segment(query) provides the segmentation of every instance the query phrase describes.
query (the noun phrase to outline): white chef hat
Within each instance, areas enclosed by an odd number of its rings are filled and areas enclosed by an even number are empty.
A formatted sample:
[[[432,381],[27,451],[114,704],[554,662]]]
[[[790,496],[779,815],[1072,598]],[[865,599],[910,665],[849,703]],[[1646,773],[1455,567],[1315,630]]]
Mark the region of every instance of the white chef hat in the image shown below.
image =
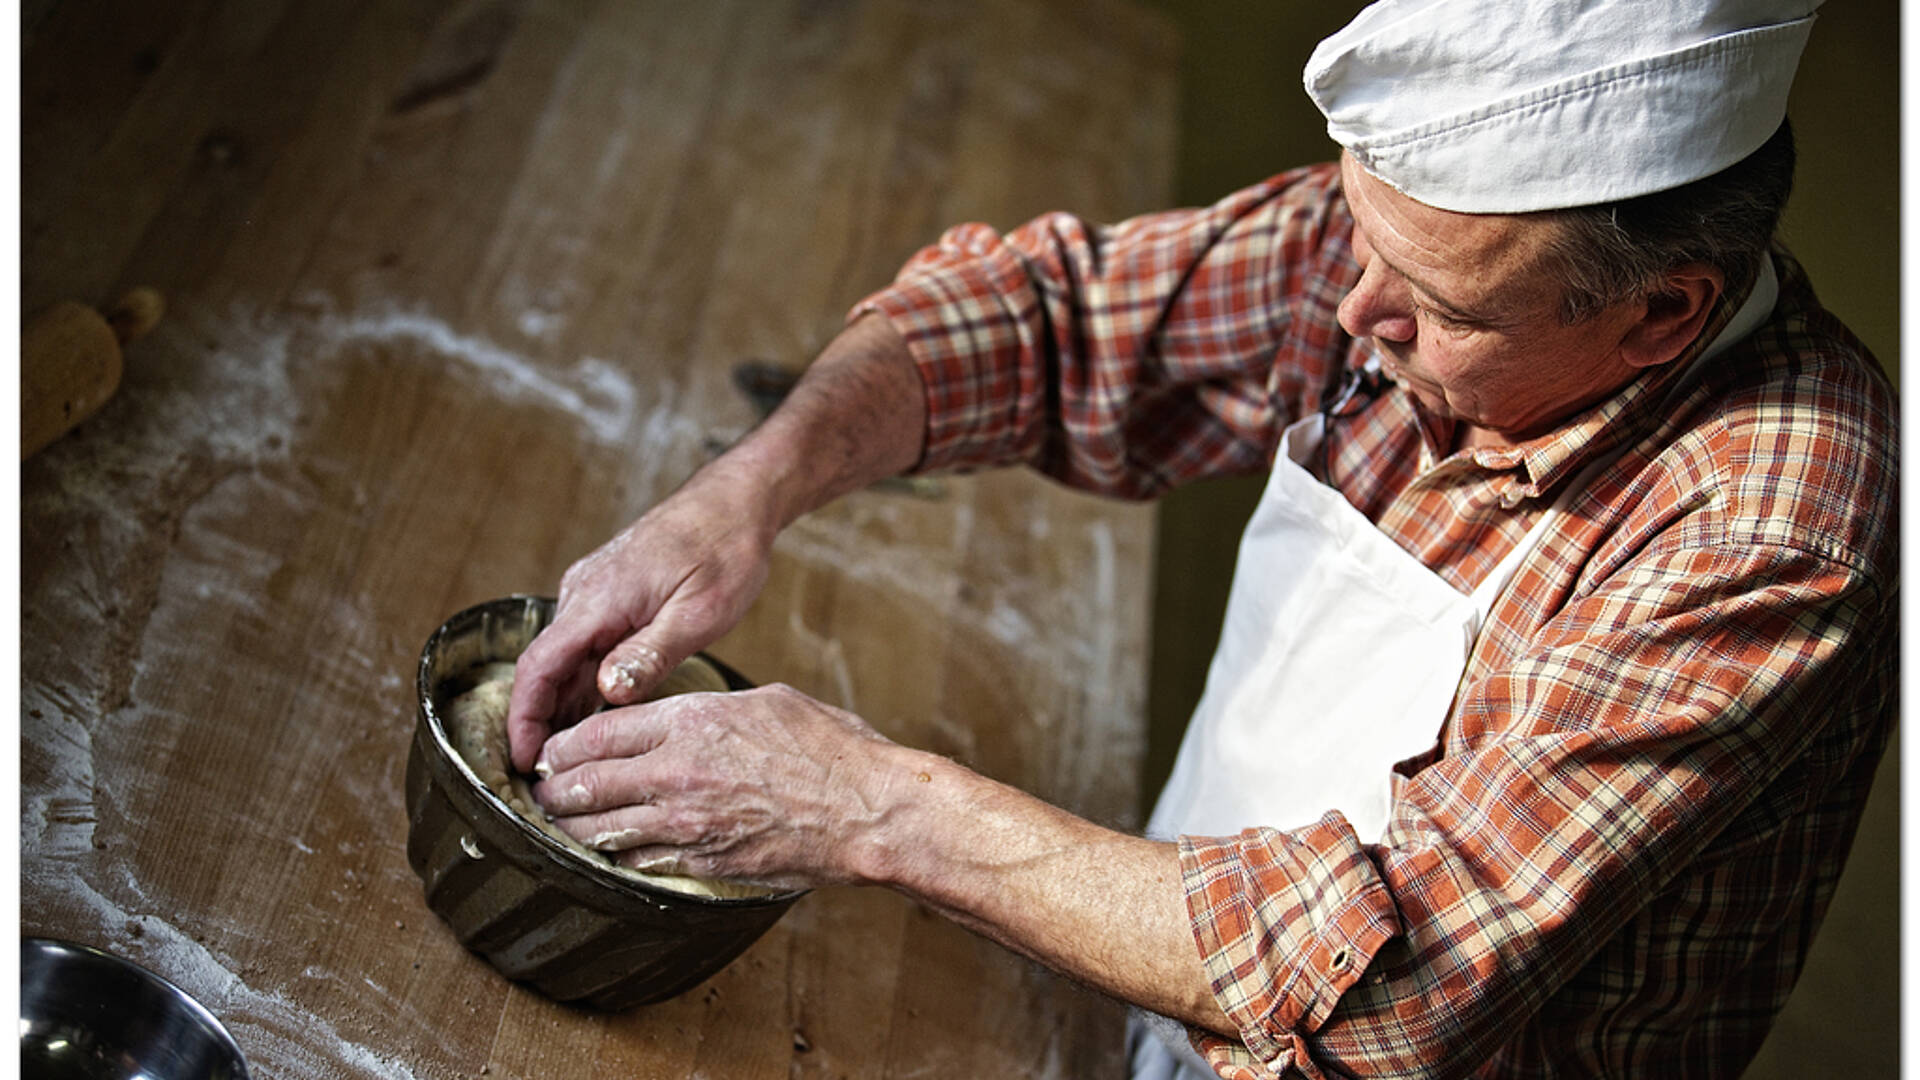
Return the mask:
[[[1305,88],[1328,119],[1328,131],[1367,171],[1419,202],[1464,213],[1519,212],[1590,205],[1664,190],[1713,174],[1758,149],[1783,121],[1791,80],[1820,0],[1379,0],[1318,46],[1304,70]]]

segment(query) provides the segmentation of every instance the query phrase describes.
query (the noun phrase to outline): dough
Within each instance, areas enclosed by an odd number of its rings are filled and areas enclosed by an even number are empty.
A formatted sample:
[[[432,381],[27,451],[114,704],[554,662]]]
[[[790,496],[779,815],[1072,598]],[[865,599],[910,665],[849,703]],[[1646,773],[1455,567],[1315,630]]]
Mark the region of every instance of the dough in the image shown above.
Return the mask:
[[[775,890],[755,886],[677,875],[642,872],[615,864],[606,854],[580,843],[550,822],[531,794],[527,780],[511,770],[505,724],[514,671],[513,663],[498,662],[481,665],[473,671],[473,687],[451,701],[443,723],[450,742],[478,779],[515,812],[597,868],[639,880],[650,885],[692,895],[723,898],[770,896]],[[724,692],[729,689],[723,676],[712,665],[695,657],[680,665],[653,695],[652,699],[696,691]]]

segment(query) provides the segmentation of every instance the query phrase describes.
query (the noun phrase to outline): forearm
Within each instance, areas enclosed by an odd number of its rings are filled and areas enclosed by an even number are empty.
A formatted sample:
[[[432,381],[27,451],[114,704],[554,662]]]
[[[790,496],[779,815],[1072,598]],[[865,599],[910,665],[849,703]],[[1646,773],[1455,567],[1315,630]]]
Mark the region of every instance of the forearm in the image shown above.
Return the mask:
[[[926,414],[922,385],[904,341],[885,317],[869,314],[843,330],[814,361],[777,410],[712,465],[709,470],[733,483],[747,486],[765,501],[775,531],[832,499],[908,469],[920,457]]]
[[[1105,829],[936,756],[903,749],[876,804],[885,808],[854,855],[862,879],[894,888],[925,903],[967,927],[1072,978],[1125,1001],[1210,1030],[1231,1034],[1235,1030],[1213,997],[1190,929],[1175,847]]]

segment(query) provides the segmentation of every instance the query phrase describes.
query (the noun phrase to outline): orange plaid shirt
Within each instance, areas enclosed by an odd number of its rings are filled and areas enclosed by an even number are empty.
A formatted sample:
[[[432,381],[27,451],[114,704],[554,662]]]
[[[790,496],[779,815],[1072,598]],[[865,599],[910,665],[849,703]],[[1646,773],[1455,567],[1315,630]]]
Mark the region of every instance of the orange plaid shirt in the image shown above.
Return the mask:
[[[1249,823],[1238,836],[1182,837],[1179,848],[1197,953],[1240,1039],[1193,1035],[1221,1076],[1737,1076],[1789,993],[1831,895],[1897,710],[1897,442],[1895,397],[1868,350],[1818,304],[1792,258],[1775,251],[1781,298],[1761,329],[1706,362],[1705,377],[1675,402],[1653,407],[1681,363],[1654,370],[1548,435],[1510,450],[1446,454],[1451,432],[1396,386],[1330,427],[1331,483],[1393,539],[1457,588],[1469,591],[1522,536],[1584,462],[1619,451],[1525,564],[1493,611],[1436,747],[1398,769],[1392,822],[1379,845],[1362,844],[1339,813],[1290,832]],[[908,262],[895,283],[855,309],[883,311],[907,339],[924,382],[929,415],[922,469],[1027,463],[1081,489],[1140,498],[1201,476],[1266,470],[1285,424],[1315,408],[1371,348],[1340,330],[1334,308],[1359,277],[1336,169],[1324,165],[1288,173],[1203,209],[1150,215],[1109,227],[1051,214],[1003,236],[982,225],[959,226]],[[1368,678],[1364,644],[1354,642],[1354,677]]]

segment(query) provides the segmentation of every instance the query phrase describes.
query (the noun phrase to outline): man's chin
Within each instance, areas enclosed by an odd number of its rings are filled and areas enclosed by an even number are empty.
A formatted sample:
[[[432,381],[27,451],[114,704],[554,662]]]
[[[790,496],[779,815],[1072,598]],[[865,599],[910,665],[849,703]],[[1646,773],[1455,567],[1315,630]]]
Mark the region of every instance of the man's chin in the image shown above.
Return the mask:
[[[1450,405],[1444,393],[1437,388],[1425,384],[1417,380],[1402,377],[1396,380],[1412,394],[1423,410],[1436,417],[1454,420],[1462,419]]]
[[[1435,417],[1457,420],[1461,419],[1448,404],[1444,390],[1411,372],[1405,359],[1388,348],[1378,346],[1375,351],[1381,362],[1382,371],[1395,383],[1403,387],[1412,394],[1425,412]]]

